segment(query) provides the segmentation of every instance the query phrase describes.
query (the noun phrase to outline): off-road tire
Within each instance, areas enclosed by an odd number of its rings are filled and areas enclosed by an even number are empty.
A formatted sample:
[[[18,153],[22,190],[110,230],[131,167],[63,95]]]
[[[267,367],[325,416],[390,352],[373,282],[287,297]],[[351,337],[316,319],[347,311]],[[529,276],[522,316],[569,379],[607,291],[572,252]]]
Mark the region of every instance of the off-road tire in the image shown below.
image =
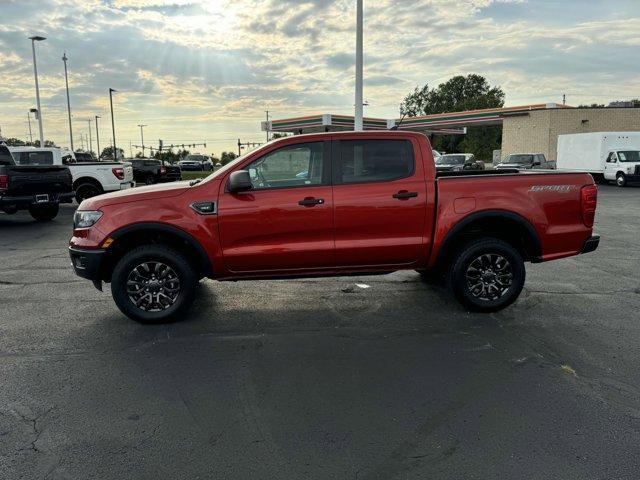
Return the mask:
[[[504,309],[515,301],[521,293],[526,277],[526,272],[522,255],[511,245],[497,238],[486,237],[474,240],[460,247],[453,257],[448,276],[448,284],[456,299],[468,310],[478,312],[494,312]],[[508,270],[512,277],[509,285],[498,298],[490,299],[479,298],[476,291],[475,295],[470,285],[476,281],[469,280],[472,271],[476,272],[470,265],[477,260],[481,262],[486,260],[488,255],[490,260],[499,257],[508,262]],[[493,269],[487,269],[487,275],[493,275]]]
[[[161,245],[146,245],[132,250],[123,256],[117,263],[114,269],[111,280],[111,290],[114,300],[120,311],[133,320],[146,324],[159,324],[179,320],[193,303],[198,279],[195,270],[184,255],[174,249]],[[145,262],[160,262],[171,268],[178,277],[180,288],[178,295],[173,304],[164,310],[158,311],[146,311],[136,306],[127,291],[127,282],[132,271]]]

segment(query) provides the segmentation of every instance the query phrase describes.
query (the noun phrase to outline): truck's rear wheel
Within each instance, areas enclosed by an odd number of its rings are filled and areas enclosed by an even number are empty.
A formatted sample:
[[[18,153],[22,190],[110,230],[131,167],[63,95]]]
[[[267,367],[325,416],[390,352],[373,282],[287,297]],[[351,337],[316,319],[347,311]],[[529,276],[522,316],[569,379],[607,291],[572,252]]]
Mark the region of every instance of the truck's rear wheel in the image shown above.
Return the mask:
[[[449,282],[454,295],[465,307],[472,311],[483,312],[493,312],[503,309],[515,301],[521,293],[525,280],[526,272],[522,255],[511,245],[501,240],[494,238],[484,238],[470,242],[460,248],[452,262],[449,274]]]
[[[162,323],[178,319],[193,303],[197,281],[196,273],[186,258],[179,252],[161,245],[150,245],[136,248],[122,257],[114,269],[111,281],[111,289],[114,300],[121,311],[130,318],[143,323]]]
[[[33,205],[29,206],[29,211],[31,215],[36,221],[43,222],[49,221],[53,219],[58,215],[59,211],[59,204],[54,204]]]
[[[627,181],[626,176],[624,173],[621,172],[617,174],[616,179],[616,185],[620,187],[624,187],[627,185]]]
[[[101,187],[93,183],[88,182],[78,185],[75,189],[75,199],[79,205],[83,200],[99,195],[103,193]]]

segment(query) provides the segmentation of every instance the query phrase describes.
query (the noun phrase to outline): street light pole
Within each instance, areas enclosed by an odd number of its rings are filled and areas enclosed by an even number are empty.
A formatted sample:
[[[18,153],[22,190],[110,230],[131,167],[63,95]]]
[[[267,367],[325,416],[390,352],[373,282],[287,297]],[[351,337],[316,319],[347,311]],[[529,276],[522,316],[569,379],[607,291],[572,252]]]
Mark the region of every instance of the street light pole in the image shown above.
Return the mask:
[[[30,118],[30,112],[27,113],[28,121],[29,131],[30,143],[33,144],[32,132]]]
[[[96,115],[95,118],[96,131],[97,151],[97,158],[100,158],[100,151],[99,138],[98,123],[98,119],[101,118],[100,116]]]
[[[40,148],[44,147],[44,139],[42,118],[42,114],[40,101],[39,86],[38,79],[36,58],[35,47],[35,42],[44,40],[47,38],[40,36],[33,36],[28,38],[32,41],[32,47],[33,61],[35,82],[36,92],[36,99],[38,114],[38,120],[40,140]]]
[[[145,127],[149,125],[144,124],[139,124],[138,127],[140,127],[141,137],[141,143],[143,158],[145,154],[145,150],[144,142],[143,129]]]
[[[67,62],[68,58],[65,51],[62,58],[64,65],[66,92],[68,112],[69,129],[70,139],[70,146],[72,151],[74,150],[71,115],[70,101],[68,81],[67,68]]]
[[[92,138],[91,125],[92,121],[93,120],[89,119],[86,121],[88,122],[89,136],[89,152],[93,151],[92,150]]]
[[[110,103],[111,115],[112,131],[113,145],[113,149],[114,161],[117,161],[117,157],[116,140],[115,132],[114,115],[113,108],[112,93],[117,92],[117,91],[111,88],[109,88]]]
[[[363,131],[363,47],[363,0],[357,0],[357,17],[356,40],[356,69],[355,92],[355,108],[354,131]]]

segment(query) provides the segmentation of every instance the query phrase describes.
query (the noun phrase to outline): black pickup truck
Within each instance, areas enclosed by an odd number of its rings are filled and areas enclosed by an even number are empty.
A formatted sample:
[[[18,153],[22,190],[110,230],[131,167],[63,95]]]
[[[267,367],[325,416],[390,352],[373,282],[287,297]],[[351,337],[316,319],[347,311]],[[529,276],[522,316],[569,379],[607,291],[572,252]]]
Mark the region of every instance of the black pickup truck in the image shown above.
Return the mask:
[[[59,209],[59,203],[70,203],[75,195],[72,184],[72,176],[68,168],[63,166],[27,165],[16,165],[7,145],[0,144],[0,209],[8,214],[13,214],[22,209],[27,209],[36,221],[49,221],[57,216]]]
[[[133,169],[134,180],[139,184],[145,184],[149,185],[159,183],[178,181],[182,179],[180,167],[171,165],[170,163],[154,159],[142,158],[133,158],[126,161],[131,162]]]

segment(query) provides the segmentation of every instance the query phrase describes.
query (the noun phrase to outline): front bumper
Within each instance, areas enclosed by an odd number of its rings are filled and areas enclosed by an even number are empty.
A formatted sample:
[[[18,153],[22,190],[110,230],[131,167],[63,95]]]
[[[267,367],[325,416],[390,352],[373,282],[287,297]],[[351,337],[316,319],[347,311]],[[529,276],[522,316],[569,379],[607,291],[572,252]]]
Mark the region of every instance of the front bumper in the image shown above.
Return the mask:
[[[581,254],[584,254],[589,253],[594,251],[598,248],[600,239],[600,235],[592,235],[591,237],[586,240],[581,251]]]
[[[27,207],[34,204],[44,204],[71,203],[76,193],[72,191],[65,193],[54,193],[48,194],[48,201],[38,201],[37,197],[41,195],[9,196],[0,196],[0,205],[14,205],[20,207]]]
[[[106,251],[101,249],[94,250],[80,249],[72,247],[69,247],[69,252],[73,268],[76,275],[94,282],[94,284],[99,283],[101,284],[102,279],[101,277],[102,265]]]

